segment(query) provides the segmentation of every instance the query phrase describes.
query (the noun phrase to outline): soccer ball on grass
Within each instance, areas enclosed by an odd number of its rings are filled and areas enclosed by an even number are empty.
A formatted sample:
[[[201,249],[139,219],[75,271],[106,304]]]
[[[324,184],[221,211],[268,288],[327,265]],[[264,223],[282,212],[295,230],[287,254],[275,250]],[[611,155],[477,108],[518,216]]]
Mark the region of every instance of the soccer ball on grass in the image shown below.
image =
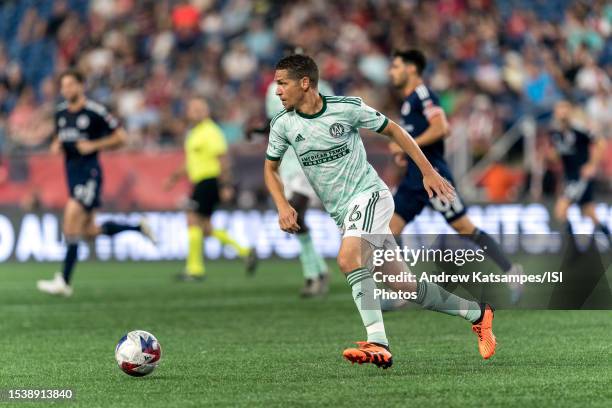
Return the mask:
[[[140,377],[147,375],[154,371],[160,360],[161,356],[161,347],[157,339],[151,333],[141,330],[136,330],[128,333],[120,339],[115,349],[115,357],[120,369],[127,374],[131,376]]]

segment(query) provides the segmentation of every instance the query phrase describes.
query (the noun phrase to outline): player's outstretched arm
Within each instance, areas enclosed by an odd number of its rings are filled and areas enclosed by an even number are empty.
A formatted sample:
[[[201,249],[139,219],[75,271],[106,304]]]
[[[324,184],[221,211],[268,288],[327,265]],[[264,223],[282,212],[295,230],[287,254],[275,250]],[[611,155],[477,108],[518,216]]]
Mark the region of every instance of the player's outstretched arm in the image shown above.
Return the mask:
[[[284,232],[295,233],[299,231],[300,227],[297,221],[297,212],[289,203],[285,197],[283,185],[278,172],[280,161],[266,159],[264,166],[264,180],[267,188],[270,193],[279,213],[279,226]]]
[[[406,152],[419,168],[423,176],[423,183],[429,197],[438,196],[442,201],[451,202],[455,195],[454,189],[448,181],[438,174],[426,157],[411,135],[393,121],[390,121],[381,133],[387,136],[401,147],[404,152]]]
[[[81,140],[77,142],[77,148],[82,155],[89,154],[99,151],[115,149],[125,145],[127,138],[127,134],[123,128],[117,128],[111,135],[100,139],[94,140]]]
[[[163,190],[168,191],[172,189],[176,184],[179,180],[187,175],[186,165],[183,163],[173,171],[164,181],[163,186]]]
[[[417,145],[421,147],[429,145],[434,143],[450,135],[448,122],[444,113],[445,112],[441,112],[428,119],[429,125],[425,131],[415,139]]]

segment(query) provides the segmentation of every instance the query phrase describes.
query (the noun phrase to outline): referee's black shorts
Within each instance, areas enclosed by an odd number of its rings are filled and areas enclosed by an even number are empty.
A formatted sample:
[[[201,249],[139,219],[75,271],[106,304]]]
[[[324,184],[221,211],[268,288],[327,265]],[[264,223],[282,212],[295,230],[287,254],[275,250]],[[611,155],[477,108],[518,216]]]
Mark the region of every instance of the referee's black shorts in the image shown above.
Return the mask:
[[[218,178],[208,178],[210,179],[205,179],[195,184],[190,198],[189,209],[204,217],[210,217],[220,201]]]

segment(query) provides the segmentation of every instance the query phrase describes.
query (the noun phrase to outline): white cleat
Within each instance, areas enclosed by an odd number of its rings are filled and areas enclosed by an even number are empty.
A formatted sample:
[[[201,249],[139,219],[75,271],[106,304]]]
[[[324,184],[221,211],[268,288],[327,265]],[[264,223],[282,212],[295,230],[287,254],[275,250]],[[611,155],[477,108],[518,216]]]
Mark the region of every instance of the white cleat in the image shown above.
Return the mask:
[[[155,245],[158,243],[156,238],[152,231],[152,230],[146,218],[142,218],[139,225],[140,228],[140,232],[146,237]]]
[[[511,294],[511,302],[514,306],[519,302],[523,294],[524,289],[524,285],[523,285],[518,282],[509,282],[508,284]],[[520,276],[524,275],[523,268],[521,264],[513,264],[510,270],[505,274],[510,275]]]
[[[41,280],[37,281],[37,287],[39,291],[52,295],[56,295],[60,296],[69,297],[72,295],[73,291],[70,285],[65,282],[62,274],[58,272],[54,275],[54,279],[50,280]]]

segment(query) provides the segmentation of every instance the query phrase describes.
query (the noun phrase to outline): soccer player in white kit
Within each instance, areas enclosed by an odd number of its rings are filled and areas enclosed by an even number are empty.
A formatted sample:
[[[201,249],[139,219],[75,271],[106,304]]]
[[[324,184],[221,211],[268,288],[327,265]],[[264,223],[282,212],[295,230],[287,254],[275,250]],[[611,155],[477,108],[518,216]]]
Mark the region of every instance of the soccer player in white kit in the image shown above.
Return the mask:
[[[430,197],[437,196],[446,203],[454,198],[454,188],[435,171],[411,136],[398,125],[356,97],[322,96],[318,91],[318,68],[310,57],[297,54],[283,58],[277,63],[275,72],[276,92],[285,108],[272,119],[264,171],[265,182],[278,210],[280,229],[292,233],[299,232],[297,213],[285,197],[283,184],[279,175],[279,162],[289,148],[294,150],[308,180],[326,209],[342,230],[342,241],[337,260],[340,270],[345,274],[367,333],[367,341],[357,342],[358,347],[346,349],[343,353],[344,358],[354,363],[372,363],[384,369],[393,364],[379,303],[373,294],[376,285],[368,267],[368,255],[362,252],[363,248],[397,247],[388,225],[394,211],[393,196],[368,161],[358,130],[364,128],[386,135],[403,149],[414,161],[422,173],[424,187]],[[477,334],[479,351],[486,360],[495,353],[496,341],[492,331],[493,310],[489,305],[463,299],[432,283],[424,281],[416,283],[391,283],[391,289],[417,293],[415,302],[428,309],[462,317],[472,323],[472,330]],[[401,260],[384,263],[383,274],[397,274],[408,269]]]
[[[282,158],[279,173],[284,186],[285,196],[297,213],[298,222],[300,229],[296,235],[300,244],[300,260],[305,283],[300,292],[302,297],[310,297],[327,294],[329,278],[327,265],[324,259],[315,249],[308,226],[305,222],[305,212],[310,204],[318,202],[318,199],[303,171],[293,150],[289,149]],[[267,90],[265,104],[268,120],[272,119],[284,109],[280,99],[276,94],[276,83],[272,81]],[[324,95],[333,95],[333,90],[325,81],[319,81],[319,90]]]

